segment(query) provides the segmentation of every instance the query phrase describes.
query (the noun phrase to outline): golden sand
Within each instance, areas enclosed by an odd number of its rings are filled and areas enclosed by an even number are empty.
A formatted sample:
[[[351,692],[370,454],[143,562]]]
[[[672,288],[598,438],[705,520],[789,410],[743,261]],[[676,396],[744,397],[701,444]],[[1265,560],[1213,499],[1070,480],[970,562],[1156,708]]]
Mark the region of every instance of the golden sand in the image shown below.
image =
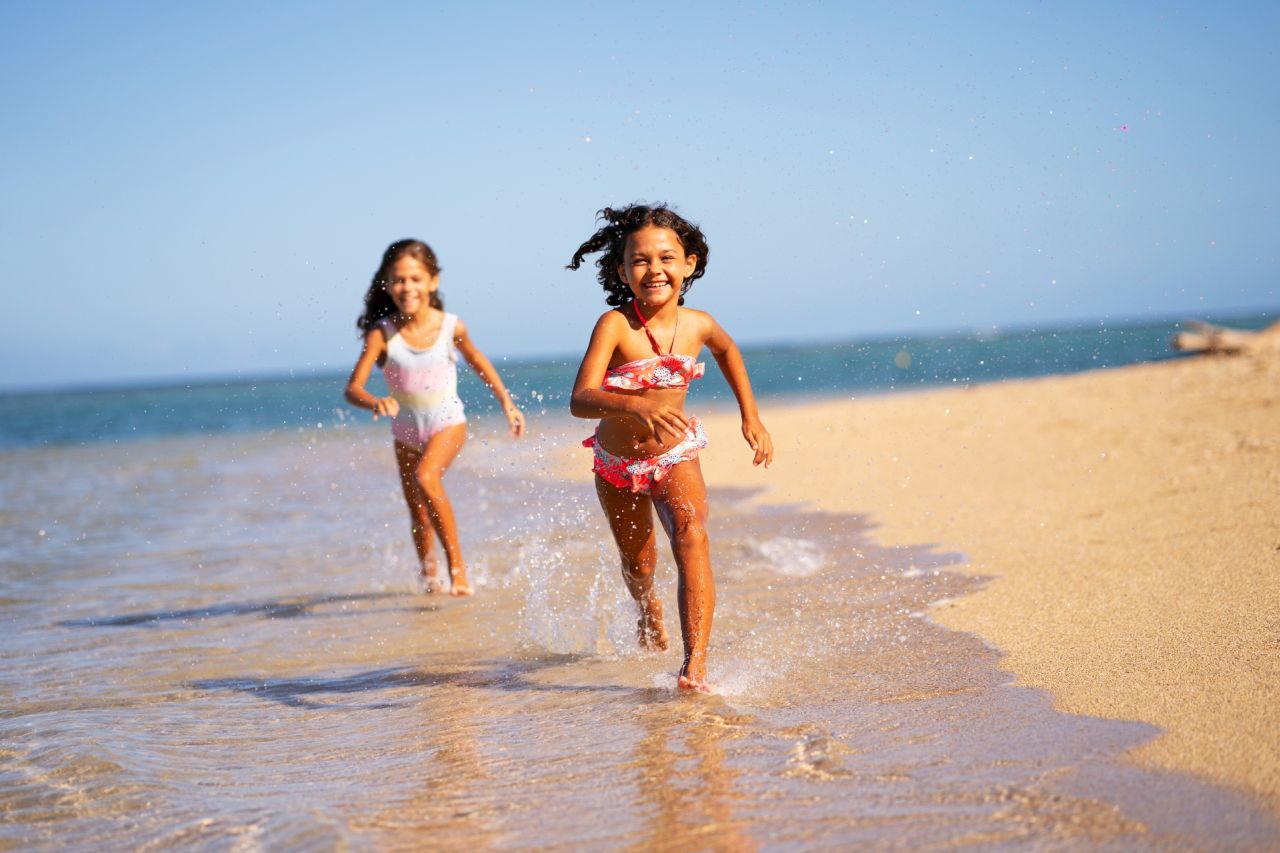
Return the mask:
[[[1048,689],[1066,712],[1150,722],[1164,733],[1135,752],[1135,759],[1194,773],[1258,794],[1280,811],[1280,353],[1257,352],[1236,357],[1196,358],[1053,378],[788,406],[766,406],[763,417],[777,445],[777,460],[769,472],[751,468],[735,415],[705,417],[713,443],[702,459],[710,485],[766,486],[766,502],[805,503],[825,510],[867,513],[883,524],[877,534],[888,544],[936,544],[968,555],[967,571],[995,578],[979,593],[935,610],[944,625],[978,634],[1008,653],[1003,664],[1024,684]]]

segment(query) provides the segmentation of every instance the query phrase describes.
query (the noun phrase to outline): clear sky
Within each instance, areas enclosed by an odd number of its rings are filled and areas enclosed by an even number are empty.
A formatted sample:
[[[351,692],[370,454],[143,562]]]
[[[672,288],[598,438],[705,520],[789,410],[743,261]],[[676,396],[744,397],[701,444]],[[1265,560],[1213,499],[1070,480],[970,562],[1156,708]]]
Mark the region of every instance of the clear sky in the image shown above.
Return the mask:
[[[690,304],[711,311],[742,344],[1280,307],[1276,88],[1280,5],[1269,3],[482,3],[44,3],[0,2],[0,387],[50,388],[106,382],[349,368],[357,353],[354,319],[383,248],[406,235],[431,242],[443,264],[442,293],[490,356],[578,355],[604,303],[591,269],[563,270],[602,206],[664,199],[706,230],[711,251],[708,275],[691,290]]]

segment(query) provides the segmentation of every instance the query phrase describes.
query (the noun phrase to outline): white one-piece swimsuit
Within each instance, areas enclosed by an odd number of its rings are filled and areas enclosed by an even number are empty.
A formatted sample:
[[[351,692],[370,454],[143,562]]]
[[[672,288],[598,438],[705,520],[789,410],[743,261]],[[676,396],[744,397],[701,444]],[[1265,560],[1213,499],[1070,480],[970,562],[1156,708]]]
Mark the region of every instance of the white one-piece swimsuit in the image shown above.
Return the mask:
[[[429,348],[417,349],[409,345],[390,319],[384,319],[381,324],[387,343],[386,357],[382,367],[390,394],[399,403],[399,412],[392,422],[392,429],[395,440],[418,449],[424,448],[430,438],[445,428],[466,422],[463,404],[457,393],[457,357],[453,344],[457,315],[446,313],[435,342]]]

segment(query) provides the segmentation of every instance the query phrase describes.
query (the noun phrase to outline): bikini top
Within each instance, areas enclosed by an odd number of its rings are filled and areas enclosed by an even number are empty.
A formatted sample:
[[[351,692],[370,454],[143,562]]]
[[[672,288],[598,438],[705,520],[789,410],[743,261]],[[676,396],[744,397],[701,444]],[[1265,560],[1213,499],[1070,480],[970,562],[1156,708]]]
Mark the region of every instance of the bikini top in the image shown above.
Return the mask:
[[[693,379],[701,378],[705,371],[705,364],[697,362],[694,356],[673,353],[670,346],[664,355],[638,307],[633,300],[636,315],[649,338],[656,355],[652,357],[631,361],[608,370],[602,385],[603,389],[640,390],[656,388],[686,388]],[[679,317],[677,312],[676,327],[673,331],[672,346],[675,340]]]
[[[607,371],[602,387],[606,389],[637,390],[656,388],[686,388],[693,379],[704,376],[705,368],[704,363],[696,363],[693,356],[674,354],[665,354],[629,362]]]

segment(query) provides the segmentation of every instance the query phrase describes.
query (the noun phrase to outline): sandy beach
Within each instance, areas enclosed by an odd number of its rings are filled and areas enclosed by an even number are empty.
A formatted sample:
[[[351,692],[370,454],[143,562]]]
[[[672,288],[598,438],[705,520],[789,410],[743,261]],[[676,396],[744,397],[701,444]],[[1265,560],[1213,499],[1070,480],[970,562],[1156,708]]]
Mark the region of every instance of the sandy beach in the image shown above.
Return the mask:
[[[1164,733],[1131,753],[1134,760],[1193,773],[1250,792],[1280,811],[1280,431],[1280,353],[1266,352],[1236,357],[1192,358],[1061,377],[781,407],[769,405],[763,414],[779,452],[769,472],[749,468],[733,416],[706,418],[713,442],[703,461],[709,484],[766,487],[762,502],[805,503],[824,510],[868,513],[882,525],[875,532],[887,545],[930,542],[968,555],[964,571],[992,578],[981,592],[936,606],[933,616],[948,627],[975,633],[1006,653],[1003,664],[1022,684],[1051,690],[1057,708],[1071,713],[1150,722]]]
[[[477,417],[475,439],[448,475],[479,593],[468,600],[422,596],[384,424],[211,432],[9,451],[1,470],[0,613],[10,629],[0,650],[0,739],[7,777],[0,789],[0,849],[225,847],[403,849],[475,850],[492,848],[697,849],[1273,849],[1276,840],[1275,629],[1276,362],[1246,357],[1182,362],[958,390],[764,407],[780,451],[774,470],[751,469],[732,412],[708,416],[718,603],[710,666],[719,694],[687,697],[673,690],[680,654],[638,651],[633,613],[586,470],[583,421],[545,417],[521,443],[508,440],[495,420]],[[235,409],[237,389],[204,388],[199,406]],[[674,617],[676,576],[664,556],[657,584]],[[101,411],[130,408],[135,396],[124,391],[96,397]]]

